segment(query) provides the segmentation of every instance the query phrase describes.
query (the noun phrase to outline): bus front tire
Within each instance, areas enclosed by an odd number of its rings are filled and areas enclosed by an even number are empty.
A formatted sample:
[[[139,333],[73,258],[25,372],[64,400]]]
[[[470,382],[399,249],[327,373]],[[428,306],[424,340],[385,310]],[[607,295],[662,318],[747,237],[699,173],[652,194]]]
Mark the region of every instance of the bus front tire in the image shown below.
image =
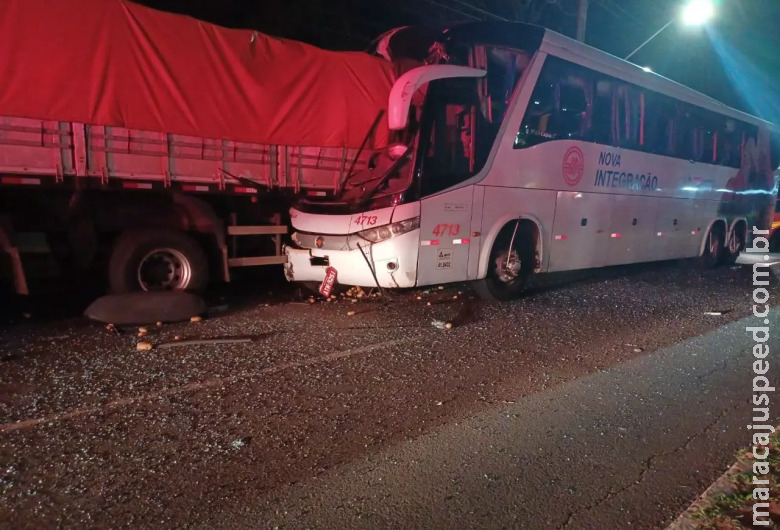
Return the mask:
[[[496,239],[491,250],[486,277],[474,283],[474,290],[481,298],[492,301],[506,301],[518,298],[522,294],[535,267],[536,258],[532,235],[526,227],[521,225],[515,233],[515,225],[511,224],[504,228]]]

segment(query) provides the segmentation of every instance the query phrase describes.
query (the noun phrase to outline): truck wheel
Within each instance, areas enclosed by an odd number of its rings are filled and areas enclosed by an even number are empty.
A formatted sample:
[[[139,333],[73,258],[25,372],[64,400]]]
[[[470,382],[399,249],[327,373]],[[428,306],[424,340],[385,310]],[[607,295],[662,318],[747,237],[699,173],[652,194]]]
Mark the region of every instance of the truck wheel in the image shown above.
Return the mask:
[[[703,252],[700,258],[701,267],[705,269],[712,269],[718,266],[721,262],[724,245],[724,236],[722,226],[719,222],[712,227],[708,233]]]
[[[517,231],[512,244],[512,236],[514,232],[514,223],[504,228],[497,238],[491,251],[487,275],[483,280],[475,282],[474,289],[477,294],[484,299],[496,301],[507,301],[517,298],[523,291],[535,267],[536,258],[531,236],[522,227]]]
[[[187,234],[173,231],[140,231],[130,230],[119,236],[109,262],[109,280],[111,292],[122,293],[141,291],[157,291],[166,290],[198,292],[204,290],[209,282],[209,270],[208,259],[204,251],[197,241]]]

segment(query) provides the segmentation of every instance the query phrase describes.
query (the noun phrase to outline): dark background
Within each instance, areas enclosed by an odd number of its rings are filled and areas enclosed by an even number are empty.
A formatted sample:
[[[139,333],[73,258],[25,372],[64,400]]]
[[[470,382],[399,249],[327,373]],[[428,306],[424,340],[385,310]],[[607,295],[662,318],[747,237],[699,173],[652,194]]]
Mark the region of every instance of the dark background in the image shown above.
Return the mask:
[[[254,29],[271,35],[299,40],[330,49],[364,50],[373,39],[388,29],[402,25],[481,20],[500,18],[533,22],[573,37],[576,30],[577,0],[139,0],[144,4],[160,9],[185,14],[223,26]],[[671,25],[632,58],[632,62],[650,67],[656,72],[738,108],[780,124],[780,0],[716,0],[717,17],[704,28],[691,28],[677,22]],[[586,44],[623,58],[651,35],[678,14],[685,0],[590,0],[586,39]]]

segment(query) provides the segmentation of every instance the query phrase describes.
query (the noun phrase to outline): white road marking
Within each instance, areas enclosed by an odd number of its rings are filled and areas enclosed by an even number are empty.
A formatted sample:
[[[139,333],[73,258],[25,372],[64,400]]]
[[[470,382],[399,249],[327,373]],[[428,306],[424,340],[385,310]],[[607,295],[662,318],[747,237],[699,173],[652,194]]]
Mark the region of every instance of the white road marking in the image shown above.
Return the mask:
[[[415,341],[424,336],[418,336],[393,340],[330,353],[325,355],[271,366],[256,372],[244,372],[231,376],[190,383],[179,387],[129,398],[123,398],[94,407],[73,409],[46,417],[29,419],[0,425],[0,433],[5,433],[32,428],[42,423],[47,423],[65,420],[97,413],[143,401],[148,401],[163,397],[171,396],[232,383],[255,376],[272,374],[290,369],[299,368],[341,359],[404,343]]]

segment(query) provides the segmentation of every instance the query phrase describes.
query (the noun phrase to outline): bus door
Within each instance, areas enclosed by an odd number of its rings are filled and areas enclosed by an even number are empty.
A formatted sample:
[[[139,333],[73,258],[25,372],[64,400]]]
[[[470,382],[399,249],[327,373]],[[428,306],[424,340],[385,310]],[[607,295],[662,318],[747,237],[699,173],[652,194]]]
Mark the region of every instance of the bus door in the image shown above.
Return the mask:
[[[472,244],[471,229],[473,214],[473,186],[468,186],[424,199],[421,204],[421,220],[420,247],[418,255],[418,285],[462,281],[467,279],[470,248]]]
[[[429,99],[423,120],[422,130],[425,138],[420,142],[419,190],[421,199],[421,219],[420,248],[418,256],[418,285],[462,281],[468,279],[468,264],[471,244],[472,218],[481,222],[481,212],[475,216],[472,207],[473,203],[474,185],[462,185],[483,166],[496,132],[481,110],[478,101],[476,80],[472,78],[451,78],[437,80],[431,83],[428,92]]]

